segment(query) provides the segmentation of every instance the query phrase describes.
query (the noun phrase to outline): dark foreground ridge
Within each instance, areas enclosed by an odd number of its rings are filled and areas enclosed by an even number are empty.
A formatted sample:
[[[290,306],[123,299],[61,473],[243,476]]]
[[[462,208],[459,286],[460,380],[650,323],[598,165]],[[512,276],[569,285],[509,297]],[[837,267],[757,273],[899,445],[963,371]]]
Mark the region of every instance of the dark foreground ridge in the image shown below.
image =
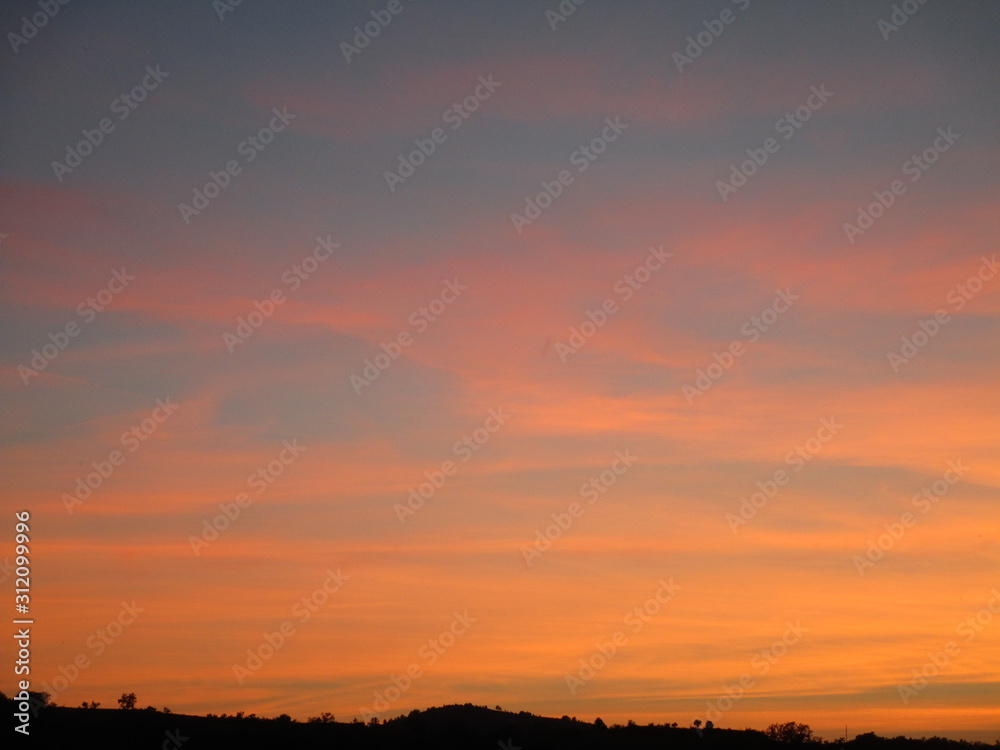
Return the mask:
[[[565,716],[557,719],[466,704],[432,708],[381,722],[337,722],[329,713],[299,723],[286,715],[265,719],[250,714],[194,716],[148,709],[71,708],[51,705],[36,709],[30,723],[30,738],[15,732],[15,747],[128,750],[277,749],[322,749],[489,750],[688,750],[794,750],[983,750],[1000,748],[1000,739],[994,744],[951,740],[938,737],[920,739],[879,737],[873,733],[859,735],[850,741],[825,742],[809,739],[809,727],[791,722],[771,727],[770,734],[761,731],[679,726],[675,724],[621,725],[606,726],[600,719],[591,724]],[[14,703],[8,699],[1,702],[12,711]]]

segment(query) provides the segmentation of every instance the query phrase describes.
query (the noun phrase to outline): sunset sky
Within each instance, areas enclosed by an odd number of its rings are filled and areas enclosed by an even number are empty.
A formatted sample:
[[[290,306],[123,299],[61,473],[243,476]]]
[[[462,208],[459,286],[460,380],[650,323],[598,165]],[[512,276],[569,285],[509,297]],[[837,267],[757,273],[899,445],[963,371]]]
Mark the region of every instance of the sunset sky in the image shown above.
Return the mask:
[[[50,18],[35,1],[15,0],[0,10],[0,224],[4,591],[13,598],[14,511],[31,511],[32,689],[47,689],[61,706],[97,699],[110,708],[122,691],[174,712],[384,718],[435,705],[471,702],[546,715],[759,728],[780,721],[806,722],[825,739],[864,733],[1000,738],[1000,401],[996,387],[1000,359],[1000,4],[983,0],[813,3],[742,0],[703,2],[429,2],[69,2]],[[16,692],[8,637],[0,690]]]

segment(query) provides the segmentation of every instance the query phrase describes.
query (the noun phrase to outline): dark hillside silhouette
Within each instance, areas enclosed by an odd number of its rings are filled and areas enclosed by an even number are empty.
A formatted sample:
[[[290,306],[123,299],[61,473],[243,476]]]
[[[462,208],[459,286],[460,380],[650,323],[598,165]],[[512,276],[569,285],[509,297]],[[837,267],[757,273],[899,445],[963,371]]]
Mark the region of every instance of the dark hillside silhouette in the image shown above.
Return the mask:
[[[300,723],[284,715],[272,719],[241,713],[231,716],[190,716],[152,708],[126,708],[136,704],[131,692],[121,708],[95,708],[91,702],[77,709],[35,702],[29,741],[19,743],[23,747],[84,750],[188,750],[238,748],[242,750],[380,749],[437,750],[539,750],[570,748],[574,750],[688,750],[788,750],[792,747],[836,750],[996,750],[1000,745],[950,740],[936,737],[927,739],[883,738],[869,732],[845,743],[842,738],[832,742],[815,741],[807,726],[790,722],[771,725],[768,732],[717,728],[671,724],[608,726],[599,719],[592,724],[571,717],[553,718],[466,704],[431,708],[377,723],[337,722],[329,712]],[[3,710],[13,712],[13,701],[0,693]]]

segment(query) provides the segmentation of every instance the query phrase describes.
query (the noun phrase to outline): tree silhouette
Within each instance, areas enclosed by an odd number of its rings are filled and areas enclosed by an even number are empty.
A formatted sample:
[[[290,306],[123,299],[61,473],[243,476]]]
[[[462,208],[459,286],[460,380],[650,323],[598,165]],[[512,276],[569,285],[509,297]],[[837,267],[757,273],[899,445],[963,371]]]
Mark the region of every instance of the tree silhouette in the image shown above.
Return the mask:
[[[334,714],[330,712],[323,712],[318,716],[307,718],[307,723],[314,723],[329,724],[335,722]]]
[[[693,723],[693,727],[697,729],[701,727],[702,723],[700,719],[696,719]]]
[[[776,723],[769,726],[766,731],[766,735],[770,738],[782,742],[799,744],[813,740],[813,734],[811,728],[807,725],[794,722],[786,722],[784,723]]]
[[[135,693],[133,692],[127,694],[123,693],[117,702],[118,702],[120,709],[127,710],[133,710],[136,706],[137,697]]]

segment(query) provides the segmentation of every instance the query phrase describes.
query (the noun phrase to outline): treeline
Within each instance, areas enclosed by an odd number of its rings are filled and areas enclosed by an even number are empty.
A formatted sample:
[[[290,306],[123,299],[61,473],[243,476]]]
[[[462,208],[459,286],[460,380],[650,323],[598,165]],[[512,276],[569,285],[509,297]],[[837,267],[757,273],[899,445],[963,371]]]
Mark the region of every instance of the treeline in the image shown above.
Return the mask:
[[[134,692],[120,696],[116,707],[102,708],[98,701],[85,701],[81,707],[56,706],[46,694],[32,694],[29,746],[41,748],[196,750],[203,748],[335,748],[339,750],[397,748],[412,750],[537,750],[568,747],[580,750],[805,750],[837,745],[846,750],[996,750],[1000,743],[969,742],[936,737],[915,739],[901,736],[889,738],[866,732],[848,741],[841,737],[829,742],[816,737],[807,725],[790,722],[772,724],[767,730],[717,728],[710,722],[647,724],[607,724],[599,718],[591,723],[567,716],[556,718],[468,704],[430,708],[389,719],[340,722],[328,711],[299,722],[286,714],[266,718],[250,713],[190,716],[148,706],[140,709]],[[0,703],[13,713],[18,707],[17,702],[0,693]]]

